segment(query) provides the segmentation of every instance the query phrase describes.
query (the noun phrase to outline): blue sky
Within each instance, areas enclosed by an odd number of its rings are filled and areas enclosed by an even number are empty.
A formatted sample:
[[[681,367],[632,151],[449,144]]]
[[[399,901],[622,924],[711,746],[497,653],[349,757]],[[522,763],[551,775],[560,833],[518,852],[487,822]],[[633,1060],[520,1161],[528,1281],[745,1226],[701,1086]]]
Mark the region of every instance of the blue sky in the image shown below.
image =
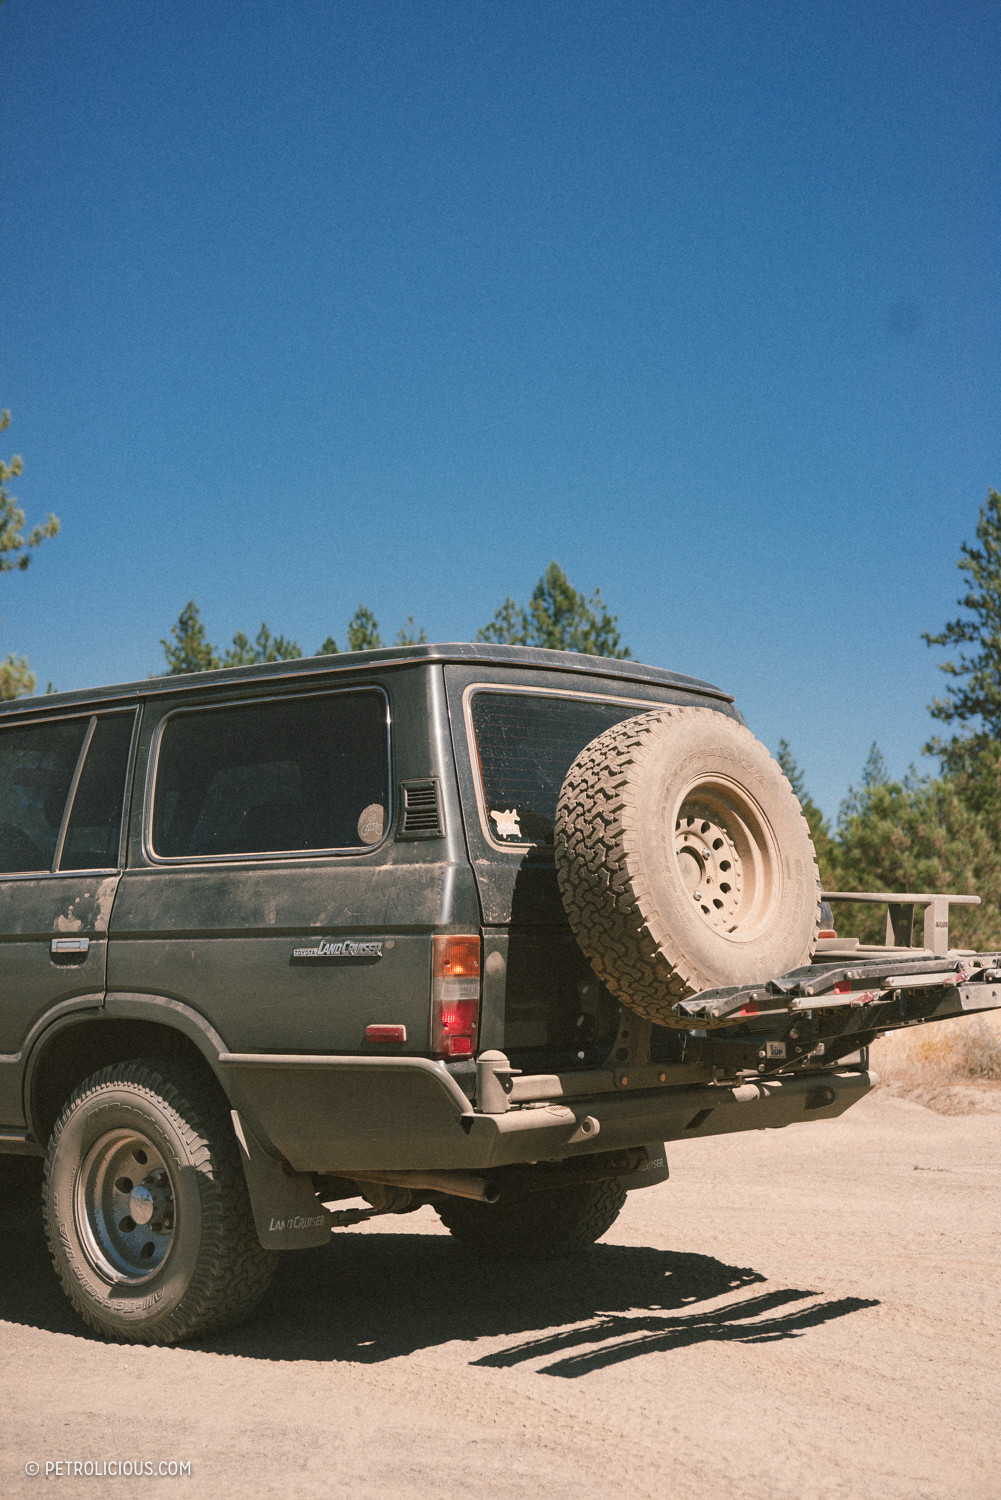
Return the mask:
[[[169,8],[138,0],[0,4],[0,403],[14,414],[0,451],[26,460],[15,490],[31,519],[56,510],[64,527],[25,573],[0,578],[0,651],[26,652],[41,679],[65,688],[144,676],[162,663],[158,639],[193,595],[216,642],[266,622],[312,649],[366,601],[389,637],[411,612],[434,639],[468,639],[509,593],[522,601],[553,556],[585,592],[600,584],[636,657],[724,684],[769,747],[788,737],[816,798],[832,813],[876,738],[894,774],[904,772],[933,728],[924,705],[945,684],[919,634],[953,616],[962,580],[954,565],[989,486],[999,486],[999,12],[993,3],[846,3],[481,0],[176,0]]]

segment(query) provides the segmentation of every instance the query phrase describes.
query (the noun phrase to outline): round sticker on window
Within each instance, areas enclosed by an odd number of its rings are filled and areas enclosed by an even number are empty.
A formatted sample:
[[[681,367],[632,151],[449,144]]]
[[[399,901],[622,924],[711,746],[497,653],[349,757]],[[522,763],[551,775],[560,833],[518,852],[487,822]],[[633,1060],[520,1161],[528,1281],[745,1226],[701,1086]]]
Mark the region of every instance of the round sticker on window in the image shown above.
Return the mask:
[[[379,804],[370,804],[360,814],[357,825],[359,837],[364,844],[373,845],[379,842],[383,836],[385,815],[383,807]]]

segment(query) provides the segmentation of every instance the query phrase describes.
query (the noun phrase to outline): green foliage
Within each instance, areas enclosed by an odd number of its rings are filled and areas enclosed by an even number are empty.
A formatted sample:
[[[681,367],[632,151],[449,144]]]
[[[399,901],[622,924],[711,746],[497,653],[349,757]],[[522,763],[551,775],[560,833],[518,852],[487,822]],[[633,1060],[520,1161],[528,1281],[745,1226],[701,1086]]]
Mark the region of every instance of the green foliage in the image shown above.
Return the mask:
[[[973,806],[958,777],[921,777],[913,770],[901,781],[891,779],[879,747],[873,743],[858,787],[850,787],[840,809],[834,834],[805,790],[803,776],[785,740],[780,742],[778,759],[801,801],[814,838],[824,890],[979,893],[982,906],[953,908],[950,917],[950,938],[954,945],[989,949],[1001,944],[1001,875],[993,827]],[[835,926],[840,935],[875,944],[884,942],[886,913],[884,907],[845,903],[835,905]],[[916,929],[913,940],[920,946],[923,933]]]
[[[58,533],[60,524],[55,515],[49,514],[43,524],[35,526],[28,535],[24,537],[25,514],[5,487],[8,481],[19,476],[23,470],[23,461],[19,455],[14,455],[8,464],[0,460],[0,572],[27,568],[31,560],[31,551]],[[0,415],[0,433],[10,426],[10,411],[4,410]]]
[[[0,461],[0,572],[25,569],[30,565],[32,551],[59,531],[59,520],[51,513],[42,525],[36,526],[24,537],[25,514],[6,487],[9,481],[20,476],[23,471],[23,459],[15,453],[8,462]],[[36,678],[25,658],[9,654],[0,663],[0,702],[34,694]],[[0,414],[0,432],[6,431],[10,424],[10,412],[5,409]]]
[[[383,645],[375,615],[365,606],[359,605],[347,628],[348,651],[359,651],[377,649]]]
[[[954,946],[993,947],[1001,938],[1001,881],[994,840],[984,822],[966,802],[955,782],[947,778],[922,778],[912,771],[903,781],[871,776],[858,791],[851,789],[840,810],[836,853],[840,889],[980,894],[983,904],[978,908],[955,907],[950,915],[950,939]],[[885,910],[846,906],[837,913],[837,930],[870,942],[884,941]],[[919,930],[913,938],[920,945],[922,936]]]
[[[208,639],[198,606],[192,598],[171,628],[170,639],[161,639],[169,675],[302,658],[303,651],[299,643],[280,634],[274,635],[264,622],[253,641],[242,630],[235,633],[231,646],[221,653]],[[372,611],[361,604],[347,626],[347,649],[353,651],[376,649],[382,646],[378,623]],[[425,644],[427,636],[410,615],[396,635],[397,645]],[[338,654],[340,649],[332,636],[327,636],[315,653],[320,656]],[[0,668],[0,693],[4,680]]]
[[[30,668],[26,658],[9,654],[0,664],[0,701],[6,701],[33,694],[36,686],[36,677]]]
[[[222,662],[214,647],[208,641],[197,604],[192,598],[181,612],[177,622],[171,628],[171,639],[160,639],[167,663],[167,675],[213,670],[221,667]]]
[[[616,616],[610,614],[598,589],[588,598],[574,589],[560,565],[552,561],[534,589],[526,609],[508,596],[491,621],[477,633],[477,641],[527,645],[621,659],[630,657],[630,649],[622,644]]]
[[[280,635],[274,637],[267,625],[263,622],[254,643],[241,631],[237,632],[230,647],[223,656],[222,664],[227,667],[302,658],[303,653],[299,644]]]
[[[961,727],[948,741],[935,737],[924,750],[939,757],[942,774],[954,784],[963,801],[997,832],[1001,831],[1001,602],[1001,494],[992,488],[979,512],[976,530],[978,546],[962,545],[958,566],[970,584],[958,605],[968,613],[948,623],[940,634],[922,633],[929,646],[960,647],[957,657],[938,664],[954,685],[944,699],[936,699],[929,707],[934,718]]]
[[[789,742],[783,738],[779,742],[777,760],[798,798],[807,821],[821,867],[830,862],[831,832],[829,825],[820,809],[806,790],[803,773],[792,756]]]
[[[400,646],[409,646],[427,643],[428,638],[425,630],[417,626],[412,613],[396,634],[395,643]]]
[[[983,732],[954,737],[946,743],[935,743],[929,749],[938,753],[943,774],[955,784],[958,794],[996,833],[1001,832],[1001,743]]]
[[[967,575],[970,585],[958,605],[969,614],[949,622],[939,634],[923,633],[923,638],[929,645],[943,647],[977,647],[971,654],[960,648],[956,661],[950,658],[938,666],[955,684],[943,699],[937,699],[929,706],[932,716],[944,722],[966,724],[979,720],[991,739],[1001,738],[1001,495],[992,488],[980,510],[976,531],[979,546],[962,545],[958,568]]]

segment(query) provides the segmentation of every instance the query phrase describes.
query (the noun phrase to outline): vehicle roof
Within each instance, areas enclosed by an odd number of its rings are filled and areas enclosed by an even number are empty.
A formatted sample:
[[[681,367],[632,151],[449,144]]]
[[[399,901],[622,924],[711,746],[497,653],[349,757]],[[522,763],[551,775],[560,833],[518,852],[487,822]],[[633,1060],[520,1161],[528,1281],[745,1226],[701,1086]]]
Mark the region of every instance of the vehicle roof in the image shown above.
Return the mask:
[[[461,642],[409,645],[251,665],[180,675],[155,676],[140,681],[18,699],[0,704],[0,716],[38,712],[96,702],[105,703],[211,689],[238,682],[281,681],[395,668],[421,662],[477,664],[523,670],[533,668],[671,687],[731,702],[733,697],[712,684],[696,678],[632,661],[524,646]]]

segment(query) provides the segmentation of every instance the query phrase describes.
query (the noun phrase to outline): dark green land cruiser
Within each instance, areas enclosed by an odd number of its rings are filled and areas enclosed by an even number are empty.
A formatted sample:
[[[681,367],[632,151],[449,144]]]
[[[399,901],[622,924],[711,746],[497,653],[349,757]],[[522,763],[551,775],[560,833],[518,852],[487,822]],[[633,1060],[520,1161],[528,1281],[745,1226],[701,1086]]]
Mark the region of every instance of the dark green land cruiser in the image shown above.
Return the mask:
[[[628,1191],[666,1178],[664,1141],[835,1117],[870,1089],[866,1045],[886,1028],[1001,1005],[998,958],[948,950],[949,896],[882,895],[888,907],[886,946],[866,949],[831,932],[808,832],[790,785],[723,692],[703,682],[628,662],[514,647],[416,646],[230,670],[8,703],[0,711],[0,1150],[45,1156],[44,1214],[56,1271],[79,1314],[108,1337],[169,1344],[242,1318],[263,1294],[280,1250],[323,1244],[334,1228],[431,1203],[454,1236],[485,1251],[536,1255],[580,1250],[610,1227]],[[924,946],[909,948],[911,917],[924,907]]]

